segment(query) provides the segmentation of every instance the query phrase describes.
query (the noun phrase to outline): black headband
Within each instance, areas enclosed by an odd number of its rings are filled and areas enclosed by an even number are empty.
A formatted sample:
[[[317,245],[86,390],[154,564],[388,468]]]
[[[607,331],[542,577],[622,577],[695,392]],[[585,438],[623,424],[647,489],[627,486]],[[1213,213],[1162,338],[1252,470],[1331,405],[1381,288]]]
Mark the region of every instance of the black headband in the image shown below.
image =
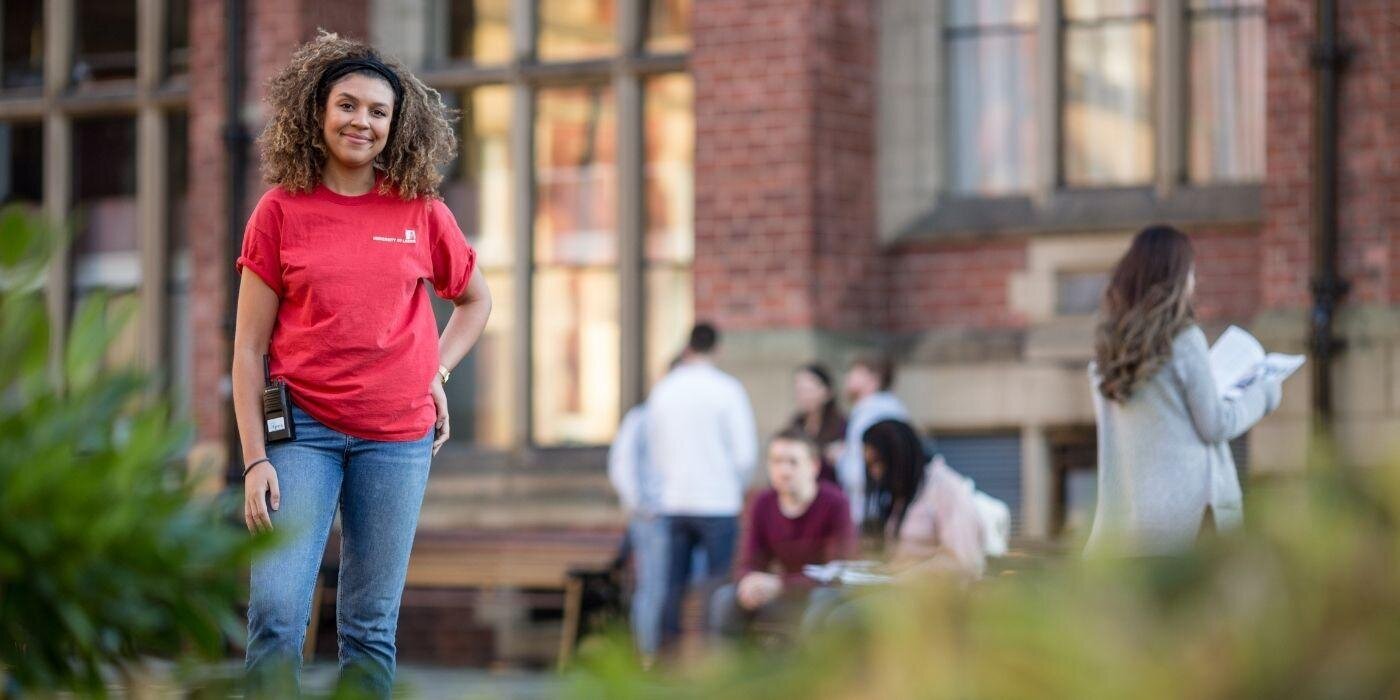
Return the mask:
[[[402,84],[395,72],[377,58],[373,56],[362,58],[346,58],[330,65],[323,73],[318,83],[317,91],[320,102],[324,102],[332,85],[340,79],[350,74],[363,71],[369,71],[377,74],[385,79],[389,84],[395,96],[395,117],[404,95]]]

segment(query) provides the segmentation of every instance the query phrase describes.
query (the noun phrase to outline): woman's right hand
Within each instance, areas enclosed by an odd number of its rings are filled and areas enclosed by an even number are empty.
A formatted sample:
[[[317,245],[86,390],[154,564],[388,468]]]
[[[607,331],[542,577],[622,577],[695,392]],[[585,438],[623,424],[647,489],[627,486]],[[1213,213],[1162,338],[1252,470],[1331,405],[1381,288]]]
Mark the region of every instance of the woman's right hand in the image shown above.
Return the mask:
[[[270,462],[265,461],[251,468],[244,477],[245,499],[245,523],[250,531],[255,533],[273,530],[269,509],[269,502],[271,511],[277,511],[280,506],[280,491],[276,471]]]

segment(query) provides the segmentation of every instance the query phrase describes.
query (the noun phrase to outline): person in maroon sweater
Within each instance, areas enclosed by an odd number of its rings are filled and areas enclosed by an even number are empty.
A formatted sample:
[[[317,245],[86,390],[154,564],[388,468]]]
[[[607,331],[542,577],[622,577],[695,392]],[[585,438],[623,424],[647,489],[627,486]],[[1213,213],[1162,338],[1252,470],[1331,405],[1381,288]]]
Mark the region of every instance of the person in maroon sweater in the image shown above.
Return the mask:
[[[744,531],[734,582],[717,590],[710,603],[709,618],[711,632],[726,637],[741,636],[755,620],[789,620],[798,618],[814,595],[821,595],[818,584],[801,573],[805,566],[851,557],[855,549],[855,536],[848,501],[838,486],[818,481],[821,457],[817,446],[801,431],[789,429],[771,439],[766,459],[771,487],[758,494],[746,509]]]

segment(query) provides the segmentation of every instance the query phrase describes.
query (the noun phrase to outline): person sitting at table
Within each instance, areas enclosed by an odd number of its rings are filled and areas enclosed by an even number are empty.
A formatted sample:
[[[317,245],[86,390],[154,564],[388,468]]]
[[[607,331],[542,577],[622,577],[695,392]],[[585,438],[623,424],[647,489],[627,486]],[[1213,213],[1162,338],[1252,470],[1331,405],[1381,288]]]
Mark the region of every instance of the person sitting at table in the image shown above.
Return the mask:
[[[803,567],[851,557],[856,542],[848,502],[838,486],[818,480],[821,456],[815,443],[800,431],[790,428],[771,439],[766,459],[771,487],[755,496],[745,514],[745,528],[734,582],[717,590],[712,599],[709,618],[711,632],[724,637],[740,637],[756,620],[795,620],[813,597],[823,594],[817,583],[803,574]]]

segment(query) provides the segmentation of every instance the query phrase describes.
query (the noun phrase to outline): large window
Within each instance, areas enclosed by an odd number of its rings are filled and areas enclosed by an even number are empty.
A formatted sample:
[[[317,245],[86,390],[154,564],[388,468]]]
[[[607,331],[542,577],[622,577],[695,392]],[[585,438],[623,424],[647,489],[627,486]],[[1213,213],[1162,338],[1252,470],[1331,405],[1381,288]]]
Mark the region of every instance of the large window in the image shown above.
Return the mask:
[[[607,438],[619,417],[620,351],[618,257],[615,99],[607,86],[547,87],[538,92],[535,129],[535,182],[533,310],[534,436],[542,444],[585,444]]]
[[[502,85],[488,85],[465,91],[462,101],[463,115],[459,159],[453,177],[443,184],[443,197],[477,252],[478,268],[491,290],[494,304],[491,319],[475,349],[456,370],[448,388],[449,409],[454,419],[452,438],[459,442],[497,448],[509,447],[513,434],[518,389],[514,381],[517,358],[511,347],[518,312],[512,282],[515,266],[513,235],[515,223],[511,206],[511,179],[514,172],[509,141],[512,112],[510,88]],[[440,302],[440,322],[445,325],[450,305]]]
[[[63,258],[51,268],[46,290],[56,316],[52,329],[55,348],[64,341],[73,312],[84,299],[106,297],[109,318],[120,308],[137,311],[107,354],[112,364],[137,364],[164,378],[181,416],[188,399],[189,372],[188,297],[188,248],[184,234],[186,174],[185,87],[166,79],[187,70],[188,0],[143,3],[74,0],[70,3],[0,2],[0,99],[44,97],[40,99],[12,99],[0,127],[0,200],[25,204],[65,223],[70,234]],[[157,12],[162,32],[139,44],[137,28],[143,11]],[[57,63],[46,62],[53,52],[44,48],[62,44],[72,47]]]
[[[1258,216],[1264,159],[1265,0],[1059,0],[950,0],[944,4],[912,0],[885,0],[881,48],[881,175],[888,183],[881,203],[883,232],[888,236],[910,231],[1120,228],[1151,219],[1186,221],[1236,221]],[[938,34],[928,35],[928,24],[942,27]]]
[[[1039,105],[1035,88],[1038,0],[958,0],[949,3],[946,36],[950,74],[948,109],[950,124],[950,189],[956,193],[988,195],[1031,191],[1037,176]]]
[[[1148,184],[1153,178],[1153,27],[1151,3],[1147,0],[1068,0],[1064,5],[1063,54],[1063,178],[1069,186],[1094,186]]]
[[[443,187],[444,198],[478,252],[479,268],[491,287],[495,306],[484,338],[447,384],[455,444],[500,449],[529,445],[545,447],[602,445],[610,440],[623,409],[638,398],[678,352],[692,318],[694,96],[684,63],[689,46],[690,0],[644,0],[632,3],[549,0],[434,0],[435,21],[421,27],[433,48],[420,57],[435,85],[462,110],[460,156]],[[417,18],[376,26],[389,52],[404,54],[392,42],[407,42]],[[388,6],[375,7],[376,17],[393,18]],[[449,305],[439,303],[440,321],[445,322]],[[638,15],[618,17],[624,6]]]
[[[677,73],[653,77],[646,82],[644,122],[645,172],[644,182],[645,222],[644,246],[646,307],[645,312],[645,366],[648,385],[660,379],[677,355],[693,322],[694,199],[694,141],[693,86],[689,75]]]
[[[1191,0],[1188,18],[1190,103],[1188,175],[1192,182],[1256,180],[1262,175],[1264,162],[1265,25],[1263,0]]]
[[[74,230],[72,252],[71,297],[74,307],[90,295],[101,292],[109,298],[109,309],[114,313],[124,299],[138,300],[142,273],[136,190],[136,123],[132,117],[115,116],[78,120],[72,124],[73,161],[71,189],[75,204],[71,220]],[[140,318],[126,326],[108,353],[113,364],[133,364],[139,359]]]

